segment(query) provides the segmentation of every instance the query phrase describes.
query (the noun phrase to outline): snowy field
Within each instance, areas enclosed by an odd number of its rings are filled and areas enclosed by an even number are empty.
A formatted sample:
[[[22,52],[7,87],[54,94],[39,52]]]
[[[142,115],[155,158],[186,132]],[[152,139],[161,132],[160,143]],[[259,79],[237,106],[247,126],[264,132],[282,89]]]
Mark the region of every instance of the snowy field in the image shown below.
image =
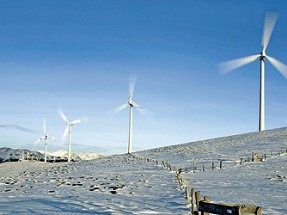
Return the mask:
[[[50,164],[44,168],[45,164],[26,162],[0,164],[1,174],[0,183],[0,191],[1,195],[0,204],[0,214],[109,214],[171,214],[173,210],[176,214],[189,214],[182,193],[178,188],[175,174],[164,169],[160,166],[154,166],[144,162],[135,160],[126,155],[118,155],[91,161],[86,161],[70,164]],[[24,167],[24,172],[14,170]],[[6,168],[14,169],[10,174]]]
[[[287,214],[287,128],[273,130],[240,135],[171,146],[134,153],[134,157],[143,159],[136,159],[127,155],[115,155],[88,161],[82,161],[70,164],[64,163],[46,163],[25,161],[13,163],[0,163],[0,214],[13,214],[17,213],[24,214],[190,214],[183,190],[180,191],[175,172],[176,169],[181,169],[184,181],[197,191],[201,191],[201,196],[209,196],[213,202],[252,204],[262,207],[264,214]],[[252,162],[252,153],[258,154],[264,161]],[[222,170],[218,167],[222,160]],[[165,167],[170,164],[171,170]],[[211,169],[214,162],[214,170]]]
[[[200,191],[202,196],[209,196],[211,201],[225,203],[253,204],[262,207],[264,214],[287,214],[287,132],[287,128],[281,128],[272,130],[220,138],[185,144],[176,145],[137,153],[139,156],[166,162],[174,168],[181,168],[183,171],[182,175],[185,181],[190,181],[190,186],[197,191]],[[262,157],[264,162],[252,162],[252,153],[256,153]],[[222,161],[222,169],[220,169],[220,161]],[[212,170],[212,163],[214,163],[214,170]],[[194,163],[197,169],[194,172]]]

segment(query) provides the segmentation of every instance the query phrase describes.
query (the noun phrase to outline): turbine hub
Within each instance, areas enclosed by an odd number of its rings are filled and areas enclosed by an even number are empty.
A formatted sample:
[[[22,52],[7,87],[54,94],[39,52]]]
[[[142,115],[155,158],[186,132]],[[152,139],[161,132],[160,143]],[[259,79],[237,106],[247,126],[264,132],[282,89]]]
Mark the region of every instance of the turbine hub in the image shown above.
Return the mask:
[[[262,50],[261,54],[260,52],[261,58],[265,58],[266,56],[266,54],[265,50]]]
[[[128,104],[132,107],[136,106],[135,105],[133,101],[129,101]]]

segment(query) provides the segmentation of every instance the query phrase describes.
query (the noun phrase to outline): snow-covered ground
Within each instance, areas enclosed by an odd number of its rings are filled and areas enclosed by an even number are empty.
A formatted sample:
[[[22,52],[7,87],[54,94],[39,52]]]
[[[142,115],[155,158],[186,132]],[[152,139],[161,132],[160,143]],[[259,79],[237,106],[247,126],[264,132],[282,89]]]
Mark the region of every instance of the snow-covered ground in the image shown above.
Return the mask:
[[[175,169],[181,169],[184,181],[197,191],[201,191],[201,196],[209,196],[215,202],[250,204],[261,206],[264,214],[287,214],[287,127],[268,131],[240,135],[171,146],[134,153],[135,158],[128,155],[115,155],[88,161],[82,161],[70,164],[64,163],[52,163],[30,162],[6,163],[0,164],[0,214],[12,214],[16,213],[27,214],[115,214],[190,214],[190,210],[187,206],[184,191],[179,189]],[[252,154],[258,154],[264,161],[252,162]],[[218,169],[220,161],[222,161],[222,169]],[[214,162],[215,170],[211,169]],[[163,167],[163,164],[172,168]],[[197,169],[193,170],[195,164]]]
[[[262,207],[264,214],[287,214],[287,128],[281,128],[272,130],[207,140],[186,144],[182,144],[150,150],[137,153],[138,156],[145,157],[156,160],[160,163],[162,161],[166,162],[173,168],[180,168],[184,171],[182,175],[185,181],[190,181],[190,186],[194,188],[196,191],[200,191],[202,195],[211,197],[211,201],[229,203],[252,204]],[[263,160],[263,162],[252,162],[252,154],[258,154]],[[220,171],[220,161],[222,161],[222,168]],[[213,162],[215,169],[211,170]],[[194,172],[194,166],[196,166],[196,170]],[[203,165],[205,170],[203,172]]]
[[[182,193],[178,188],[174,173],[167,171],[160,166],[151,165],[142,161],[135,160],[126,155],[118,155],[89,161],[83,161],[71,164],[56,164],[52,168],[50,163],[48,168],[44,168],[42,163],[42,169],[33,162],[32,166],[37,166],[36,170],[25,171],[21,173],[6,174],[0,178],[0,191],[1,195],[0,204],[0,214],[14,214],[18,213],[23,214],[90,214],[171,214],[173,210],[178,214],[189,214]],[[23,163],[13,163],[13,169],[17,164],[23,167]],[[5,163],[0,166],[5,165],[9,166],[9,163]],[[25,166],[31,164],[26,161]]]

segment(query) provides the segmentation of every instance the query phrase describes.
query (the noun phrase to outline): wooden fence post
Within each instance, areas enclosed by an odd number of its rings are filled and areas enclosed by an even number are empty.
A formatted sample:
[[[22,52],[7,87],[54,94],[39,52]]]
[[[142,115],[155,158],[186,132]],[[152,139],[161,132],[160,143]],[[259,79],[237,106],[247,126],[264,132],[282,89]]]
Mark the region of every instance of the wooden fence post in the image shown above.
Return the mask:
[[[186,189],[186,193],[187,203],[189,206],[191,202],[190,201],[191,197],[190,199],[190,181],[187,181]]]
[[[194,188],[192,188],[191,191],[191,201],[192,199],[191,204],[191,209],[192,215],[194,215],[194,211],[195,199]]]
[[[183,178],[180,174],[180,190],[184,189],[183,188]]]
[[[183,188],[183,179],[179,172],[176,173],[177,178],[180,188],[181,191]]]
[[[195,193],[195,197],[197,209],[199,212],[199,202],[201,199],[200,195],[200,191],[196,192]]]
[[[196,161],[194,159],[193,164],[193,171],[195,172],[197,169],[196,165]]]
[[[255,215],[262,215],[262,208],[261,207],[257,207]]]

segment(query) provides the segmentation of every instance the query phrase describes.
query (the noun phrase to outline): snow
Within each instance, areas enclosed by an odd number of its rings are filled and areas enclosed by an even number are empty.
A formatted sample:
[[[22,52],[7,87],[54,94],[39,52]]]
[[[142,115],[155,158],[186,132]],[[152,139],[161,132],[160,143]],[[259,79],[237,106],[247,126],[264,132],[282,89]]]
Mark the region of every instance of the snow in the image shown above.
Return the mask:
[[[1,147],[3,148],[0,148],[0,162],[13,161],[28,160],[32,160],[43,161],[44,159],[44,151],[32,151],[25,149],[13,149],[5,147]],[[59,151],[51,152],[47,152],[47,161],[50,162],[58,162],[67,160],[68,156],[67,152],[63,150],[57,150]],[[102,155],[97,153],[91,152],[85,152],[83,153],[72,153],[71,158],[76,161],[83,160],[89,160],[99,158],[104,156]]]
[[[181,169],[181,175],[185,183],[190,183],[191,188],[201,192],[201,196],[209,196],[212,202],[248,204],[252,204],[262,207],[264,214],[287,214],[287,128],[281,128],[272,130],[182,144],[133,153],[133,156],[127,155],[114,155],[91,160],[72,163],[48,163],[27,161],[6,163],[0,164],[0,189],[1,197],[0,202],[1,214],[10,214],[17,213],[26,214],[30,213],[45,214],[182,214],[191,214],[185,198],[184,190],[180,190],[176,176],[176,170]],[[257,154],[262,161],[252,162],[252,154]],[[218,167],[222,160],[222,170]],[[212,162],[216,167],[212,171]]]
[[[1,177],[0,182],[4,185],[0,186],[1,197],[0,204],[1,212],[8,213],[28,213],[47,214],[56,213],[71,214],[76,213],[89,214],[93,213],[104,214],[169,214],[171,210],[189,213],[181,194],[178,188],[174,173],[167,171],[160,166],[154,166],[141,161],[134,160],[127,155],[115,155],[115,156],[98,159],[91,161],[86,161],[70,164],[56,164],[56,166],[33,171],[25,171],[20,174]],[[3,165],[9,165],[8,162]]]

